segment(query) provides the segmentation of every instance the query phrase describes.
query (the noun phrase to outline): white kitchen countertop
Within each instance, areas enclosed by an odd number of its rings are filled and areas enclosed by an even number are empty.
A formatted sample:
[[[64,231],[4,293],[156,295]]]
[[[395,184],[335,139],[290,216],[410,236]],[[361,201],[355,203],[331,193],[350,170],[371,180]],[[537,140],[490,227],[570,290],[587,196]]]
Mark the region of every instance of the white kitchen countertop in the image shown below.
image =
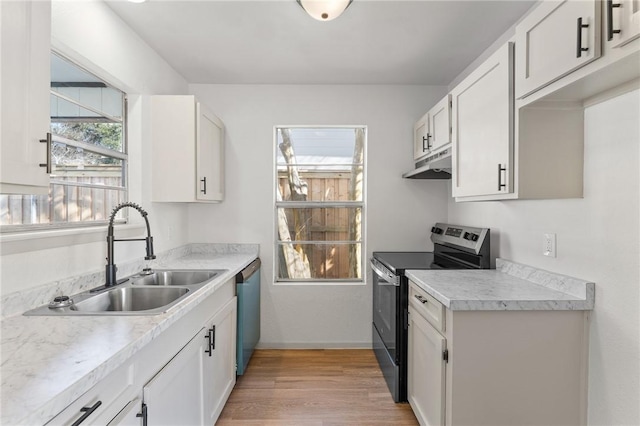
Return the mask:
[[[542,270],[497,258],[495,270],[407,270],[405,275],[450,310],[593,310],[595,298],[595,284],[590,282]]]
[[[150,265],[155,268],[194,269],[226,269],[227,271],[183,301],[175,305],[164,314],[145,316],[26,316],[19,314],[3,318],[0,324],[1,338],[1,404],[0,425],[28,425],[45,423],[122,364],[175,322],[217,290],[226,281],[258,257],[259,245],[192,244],[176,250],[172,254],[161,256]],[[60,295],[60,287],[80,289],[71,294],[94,287],[101,274],[96,273],[74,279],[72,287],[69,283],[52,283],[54,294]],[[15,304],[24,303],[28,296],[11,295],[2,299],[3,310],[16,309]],[[119,266],[120,270],[140,271],[140,263]],[[40,300],[34,306],[20,305],[24,311],[42,304]],[[53,291],[48,288],[40,294]],[[121,277],[130,275],[122,272]]]

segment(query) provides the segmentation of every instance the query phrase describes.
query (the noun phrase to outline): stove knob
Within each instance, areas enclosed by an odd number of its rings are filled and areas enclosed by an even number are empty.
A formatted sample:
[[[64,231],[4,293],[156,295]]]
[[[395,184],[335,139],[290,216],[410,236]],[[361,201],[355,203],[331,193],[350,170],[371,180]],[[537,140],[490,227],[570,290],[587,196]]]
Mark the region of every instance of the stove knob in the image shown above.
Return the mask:
[[[432,233],[438,234],[442,234],[443,232],[444,231],[440,228],[436,227],[432,227],[431,230]]]
[[[465,232],[463,236],[464,239],[471,241],[477,241],[479,237],[478,235],[473,233]]]

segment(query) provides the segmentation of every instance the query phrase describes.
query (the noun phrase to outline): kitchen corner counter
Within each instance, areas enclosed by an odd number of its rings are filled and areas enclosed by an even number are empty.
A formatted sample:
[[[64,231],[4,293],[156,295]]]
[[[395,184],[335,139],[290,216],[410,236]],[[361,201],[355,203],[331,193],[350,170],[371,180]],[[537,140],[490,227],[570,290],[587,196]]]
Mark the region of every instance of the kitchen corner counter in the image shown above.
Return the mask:
[[[150,265],[154,268],[191,269],[225,269],[226,271],[185,300],[159,315],[143,316],[25,316],[18,314],[3,318],[0,324],[1,334],[1,404],[0,425],[44,424],[83,394],[107,376],[213,293],[259,255],[259,245],[203,244],[192,244],[175,250],[168,255],[161,256]],[[87,286],[95,284],[96,273],[74,279],[80,292]],[[9,301],[22,300],[26,297],[10,295]],[[121,267],[122,271],[141,266],[136,264]],[[61,283],[52,283],[52,287],[59,288]]]
[[[449,309],[471,311],[482,310],[593,310],[595,298],[595,284],[590,282],[534,268],[502,259],[496,259],[496,270],[406,270],[407,277]]]

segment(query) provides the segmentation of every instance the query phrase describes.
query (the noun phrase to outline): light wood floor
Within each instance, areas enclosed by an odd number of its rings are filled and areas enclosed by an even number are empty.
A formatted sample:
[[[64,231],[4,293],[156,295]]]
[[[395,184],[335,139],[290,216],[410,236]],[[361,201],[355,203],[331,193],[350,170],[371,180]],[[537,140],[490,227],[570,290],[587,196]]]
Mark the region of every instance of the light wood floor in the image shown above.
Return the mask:
[[[372,350],[255,350],[244,376],[239,377],[236,385],[216,424],[220,426],[229,425],[318,426],[341,425],[418,425],[408,403],[397,404],[393,402]]]

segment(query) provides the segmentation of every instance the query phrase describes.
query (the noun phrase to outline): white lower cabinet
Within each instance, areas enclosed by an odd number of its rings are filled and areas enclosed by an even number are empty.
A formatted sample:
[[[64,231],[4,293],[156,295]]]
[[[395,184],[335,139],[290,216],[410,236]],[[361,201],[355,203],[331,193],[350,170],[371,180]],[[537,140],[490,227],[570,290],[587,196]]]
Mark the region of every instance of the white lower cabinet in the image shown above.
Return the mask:
[[[588,311],[450,311],[414,283],[410,281],[408,348],[408,400],[420,425],[569,425],[586,424],[588,345]]]
[[[134,364],[130,362],[119,368],[75,401],[46,424],[49,426],[94,425],[108,424],[128,403],[135,393],[134,378]]]
[[[205,404],[203,380],[204,352],[208,345],[201,337],[203,328],[153,379],[143,387],[143,402],[146,412],[148,425],[204,425],[203,413]]]
[[[212,337],[206,340],[211,342],[211,350],[203,357],[204,399],[203,414],[204,424],[213,425],[220,414],[235,384],[236,378],[236,346],[237,306],[235,297],[209,321],[206,327],[206,333],[211,332]]]
[[[47,425],[108,425],[113,426],[172,425],[214,425],[235,384],[236,334],[237,300],[235,293],[235,277],[226,282],[213,294],[168,328],[121,366],[75,401],[50,421]]]
[[[410,304],[409,309],[408,348],[409,353],[408,360],[408,400],[415,414],[421,425],[444,425],[445,401],[445,363],[443,359],[443,354],[446,349],[446,339],[431,326],[424,316]]]
[[[141,400],[138,398],[133,399],[135,400],[130,401],[120,413],[113,419],[108,424],[108,426],[141,426],[141,417],[144,415],[141,411]]]

